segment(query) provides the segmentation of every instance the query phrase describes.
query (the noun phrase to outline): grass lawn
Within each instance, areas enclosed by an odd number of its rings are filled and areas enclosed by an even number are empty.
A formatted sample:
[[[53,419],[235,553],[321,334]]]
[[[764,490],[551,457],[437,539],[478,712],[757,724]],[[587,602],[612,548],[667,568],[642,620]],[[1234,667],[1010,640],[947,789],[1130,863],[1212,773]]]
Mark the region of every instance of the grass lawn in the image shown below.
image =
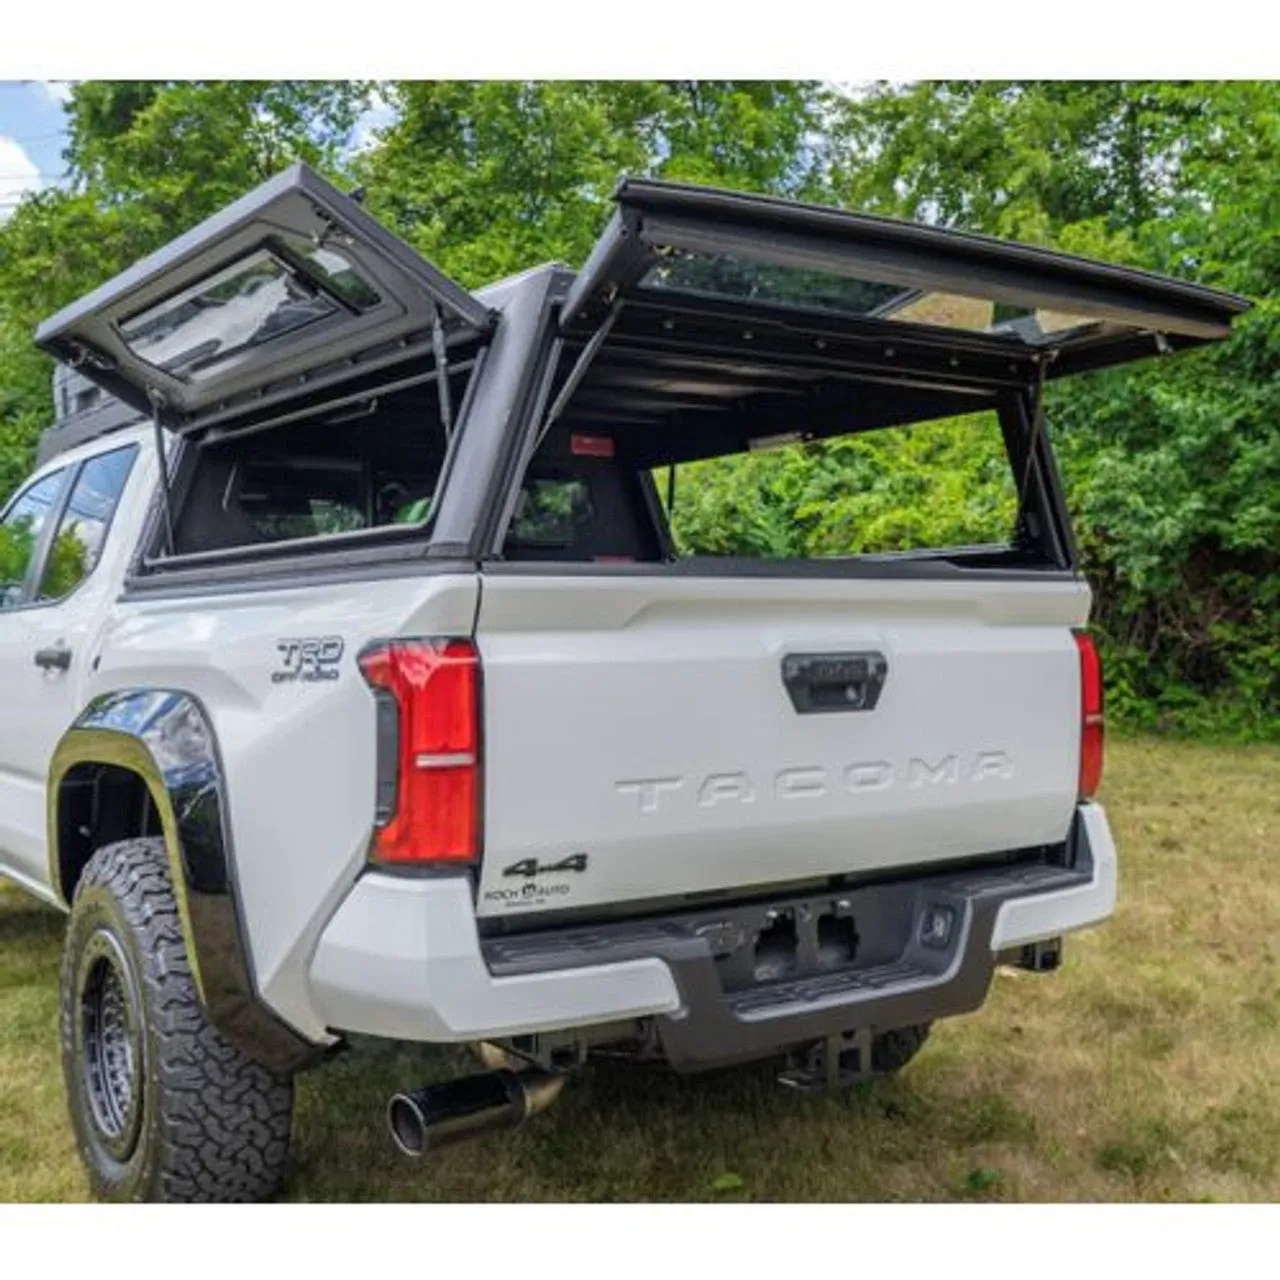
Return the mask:
[[[1280,749],[1214,748],[1142,740],[1111,743],[1104,794],[1122,857],[1121,906],[1112,924],[1068,941],[1065,968],[1051,976],[1000,972],[983,1011],[939,1026],[926,1049],[902,1076],[836,1096],[796,1095],[776,1087],[768,1070],[749,1069],[689,1081],[638,1069],[595,1067],[570,1083],[560,1103],[513,1138],[493,1138],[446,1152],[430,1163],[409,1162],[395,1153],[382,1125],[385,1099],[394,1088],[455,1071],[459,1053],[363,1046],[300,1081],[289,1196],[299,1199],[584,1200],[950,1200],[1280,1200]],[[66,1123],[56,1044],[57,974],[62,918],[0,885],[0,1201],[82,1199],[87,1193]]]

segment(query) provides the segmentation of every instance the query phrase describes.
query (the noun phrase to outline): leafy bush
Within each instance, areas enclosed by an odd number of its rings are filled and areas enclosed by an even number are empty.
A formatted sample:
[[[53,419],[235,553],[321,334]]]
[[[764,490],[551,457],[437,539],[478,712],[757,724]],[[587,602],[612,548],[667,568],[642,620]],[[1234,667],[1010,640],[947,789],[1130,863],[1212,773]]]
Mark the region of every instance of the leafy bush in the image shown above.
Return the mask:
[[[2,607],[7,594],[22,583],[35,541],[28,521],[19,521],[12,524],[0,526],[0,607]]]
[[[837,556],[1007,541],[1015,520],[1016,492],[999,431],[992,415],[969,416],[697,463],[679,467],[673,523],[677,544],[685,554],[742,555],[770,558]]]

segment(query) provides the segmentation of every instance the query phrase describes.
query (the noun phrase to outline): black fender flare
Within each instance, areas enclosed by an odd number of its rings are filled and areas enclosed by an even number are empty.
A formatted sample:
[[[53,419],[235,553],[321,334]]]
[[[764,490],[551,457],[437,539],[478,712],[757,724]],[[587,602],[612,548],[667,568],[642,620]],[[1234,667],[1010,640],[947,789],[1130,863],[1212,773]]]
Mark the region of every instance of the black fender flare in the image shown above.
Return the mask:
[[[65,902],[60,849],[60,793],[67,774],[79,765],[113,765],[135,773],[147,788],[164,836],[173,888],[194,983],[208,1018],[225,1038],[268,1068],[291,1073],[325,1051],[293,1031],[268,1008],[256,990],[237,882],[228,815],[227,790],[214,730],[204,705],[191,693],[164,689],[130,689],[103,694],[90,703],[59,741],[50,766],[47,796],[49,883]]]

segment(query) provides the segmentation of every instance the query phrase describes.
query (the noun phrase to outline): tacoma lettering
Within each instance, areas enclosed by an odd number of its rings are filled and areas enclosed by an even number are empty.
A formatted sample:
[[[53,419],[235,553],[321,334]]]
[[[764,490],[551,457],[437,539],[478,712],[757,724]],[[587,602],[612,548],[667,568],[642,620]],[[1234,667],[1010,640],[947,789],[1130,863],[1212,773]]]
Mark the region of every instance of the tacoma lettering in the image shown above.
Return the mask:
[[[856,761],[838,771],[819,765],[791,766],[778,771],[765,791],[780,800],[807,800],[827,795],[835,788],[857,793],[887,790],[901,780],[914,789],[997,782],[1011,779],[1014,771],[1011,757],[1003,750],[987,750],[970,758],[951,754],[939,758],[911,757],[900,767],[887,760]],[[692,789],[699,807],[712,808],[725,802],[750,803],[756,799],[759,788],[747,771],[712,772],[701,779]],[[675,776],[619,780],[614,786],[621,795],[635,797],[640,813],[653,813],[684,785],[687,779]]]

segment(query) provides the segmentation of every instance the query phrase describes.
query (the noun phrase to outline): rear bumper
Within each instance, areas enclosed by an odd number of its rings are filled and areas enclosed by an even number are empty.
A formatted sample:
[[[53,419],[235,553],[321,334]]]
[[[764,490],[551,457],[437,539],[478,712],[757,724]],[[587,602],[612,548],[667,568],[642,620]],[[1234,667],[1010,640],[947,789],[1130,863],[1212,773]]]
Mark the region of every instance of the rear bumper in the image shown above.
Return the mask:
[[[763,1056],[786,1046],[857,1028],[884,1030],[965,1012],[982,1004],[999,954],[1095,924],[1114,912],[1117,858],[1103,809],[1082,804],[1068,843],[1066,865],[1028,864],[946,873],[818,897],[488,940],[478,937],[471,888],[464,878],[406,879],[370,872],[353,888],[320,939],[309,973],[313,1005],[331,1029],[405,1040],[453,1042],[547,1032],[654,1016],[665,1054],[678,1069],[692,1070]],[[808,925],[825,911],[850,916],[860,941],[852,964],[762,985],[742,980],[731,940],[754,937],[769,910],[800,920],[800,957],[813,959],[817,927]],[[941,914],[948,922],[945,942],[926,938],[925,921]]]
[[[322,935],[308,971],[313,1006],[330,1029],[404,1040],[459,1042],[599,1024],[615,1020],[676,1012],[682,1003],[668,964],[653,957],[567,967],[554,972],[529,972],[498,977],[489,969],[482,954],[470,881],[462,875],[416,880],[369,872],[357,882]]]
[[[1081,929],[1106,919],[1114,913],[1117,895],[1117,856],[1104,809],[1099,805],[1091,803],[1077,807],[1077,856],[1089,859],[1091,873],[1085,882],[1027,896],[1015,897],[1003,902],[997,912],[989,949],[996,953]]]

